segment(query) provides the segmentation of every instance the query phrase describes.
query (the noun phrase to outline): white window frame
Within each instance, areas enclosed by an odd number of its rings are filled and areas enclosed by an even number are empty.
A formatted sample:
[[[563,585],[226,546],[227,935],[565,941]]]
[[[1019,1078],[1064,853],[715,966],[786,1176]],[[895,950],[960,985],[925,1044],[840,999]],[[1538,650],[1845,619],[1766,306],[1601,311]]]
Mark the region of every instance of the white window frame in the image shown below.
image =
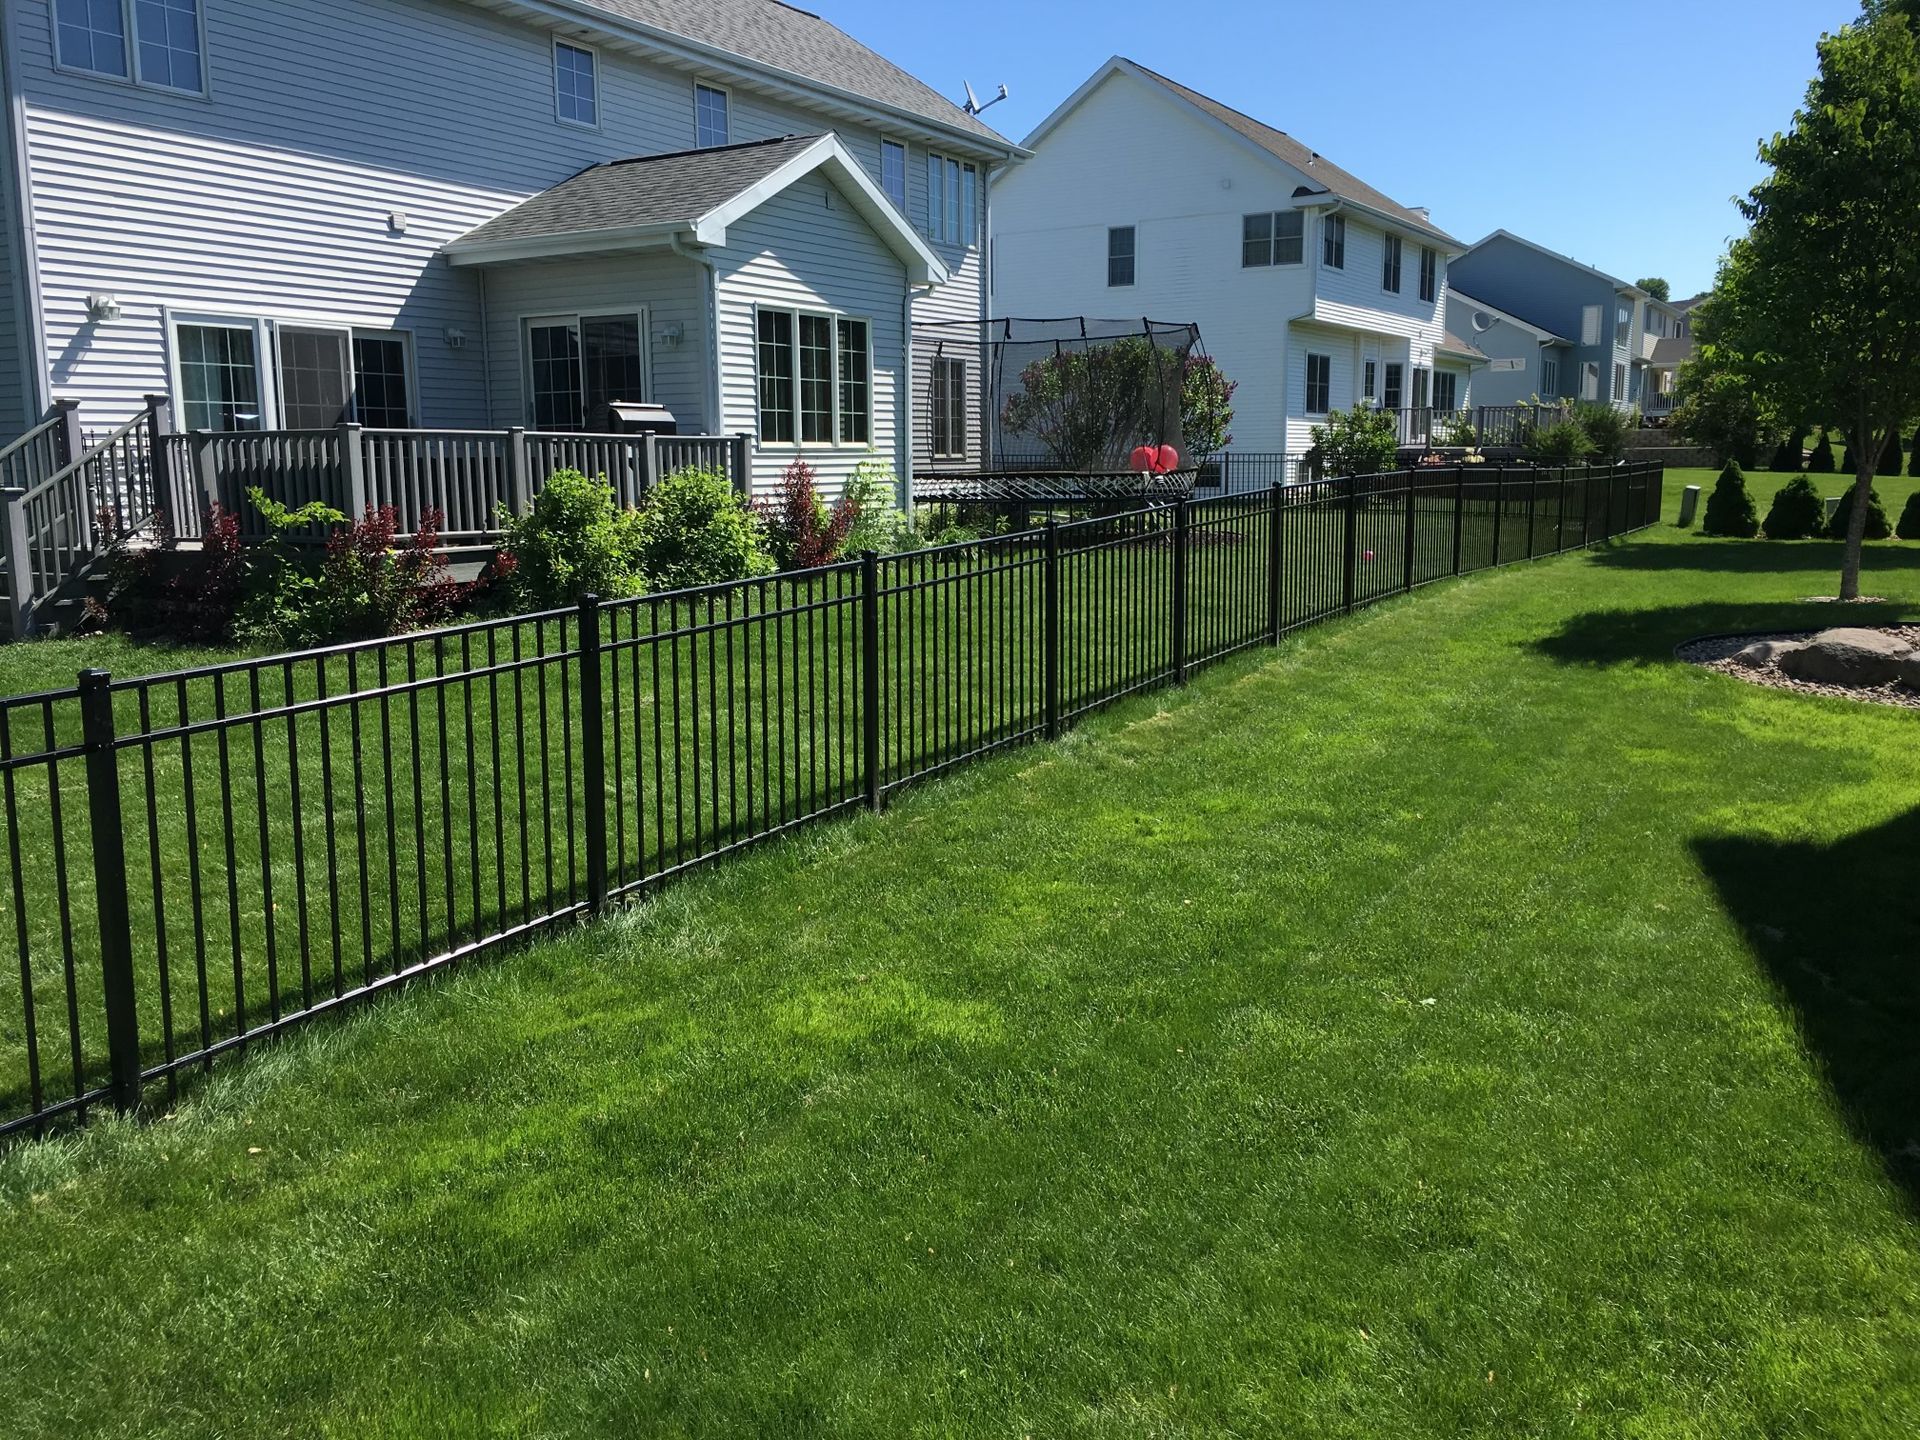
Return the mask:
[[[1308,253],[1308,244],[1306,218],[1304,211],[1290,208],[1276,211],[1248,212],[1242,216],[1241,251],[1241,269],[1289,269],[1305,265]],[[1300,257],[1292,260],[1278,259],[1281,240],[1279,219],[1284,215],[1296,217],[1300,225],[1298,240],[1300,245]],[[1248,262],[1246,248],[1249,243],[1246,233],[1247,221],[1265,218],[1268,223],[1266,259]]]
[[[634,317],[638,322],[642,394],[642,400],[651,400],[654,394],[651,335],[651,311],[646,305],[635,303],[612,303],[571,311],[544,310],[524,312],[517,317],[520,373],[524,424],[531,430],[535,425],[534,380],[530,331],[536,325],[549,325],[569,322],[578,330],[586,320]],[[580,389],[583,408],[585,403],[584,356],[580,356]]]
[[[1423,245],[1421,249],[1419,284],[1419,297],[1424,304],[1437,302],[1440,289],[1440,254],[1434,247]]]
[[[199,54],[201,86],[195,91],[141,76],[135,0],[119,0],[122,12],[124,42],[127,48],[127,75],[119,75],[69,63],[62,57],[58,32],[59,22],[56,0],[47,0],[49,39],[55,71],[95,80],[153,90],[160,93],[190,98],[211,99],[212,91],[205,16],[207,0],[195,0],[196,38]]]
[[[709,149],[722,148],[733,143],[731,138],[732,124],[731,93],[730,87],[699,79],[694,79],[692,91],[694,122],[694,149]],[[701,123],[700,103],[702,90],[720,96],[723,102],[725,121],[724,137],[716,143],[701,139]]]
[[[600,130],[604,110],[603,59],[597,47],[578,40],[555,34],[552,38],[552,61],[551,74],[555,122],[574,128],[592,131]],[[591,57],[593,64],[593,121],[589,122],[565,115],[561,110],[560,73],[560,54],[562,47],[584,53]]]
[[[980,188],[979,167],[975,162],[929,150],[927,154],[928,208],[927,234],[929,239],[944,245],[970,249],[978,246],[980,230]],[[940,178],[937,186],[934,177],[936,170]],[[971,186],[966,182],[969,175],[973,178]]]
[[[1557,397],[1559,382],[1559,366],[1558,357],[1543,355],[1541,361],[1542,372],[1540,392],[1544,399]]]
[[[1601,343],[1600,334],[1604,311],[1602,306],[1597,304],[1589,304],[1582,307],[1582,330],[1581,345],[1586,346],[1597,346]]]
[[[930,382],[928,413],[928,449],[930,458],[937,461],[962,460],[966,459],[969,428],[966,400],[970,392],[967,375],[967,362],[962,357],[941,355],[930,360],[928,367]],[[961,404],[957,415],[959,449],[943,448],[941,442],[952,437],[939,434],[934,422],[938,413],[934,406],[934,396],[944,391],[944,367],[958,366],[961,384],[960,390]]]
[[[1433,399],[1433,408],[1437,411],[1454,412],[1458,405],[1460,373],[1456,371],[1436,368],[1432,375]],[[1448,403],[1443,406],[1440,402],[1440,392],[1443,382],[1450,391]]]
[[[1106,288],[1133,288],[1138,283],[1138,225],[1107,226],[1107,243],[1105,261],[1107,269]],[[1114,237],[1123,231],[1130,236],[1128,253],[1125,257],[1129,265],[1128,278],[1123,282],[1116,282],[1113,277],[1113,265],[1117,257],[1114,252]]]
[[[1315,352],[1306,352],[1305,359],[1303,401],[1303,413],[1308,416],[1324,416],[1330,413],[1332,402],[1332,358],[1330,354]],[[1315,362],[1319,362],[1324,372],[1324,407],[1316,409],[1313,404],[1315,383],[1313,378]]]
[[[1599,401],[1600,375],[1600,364],[1596,361],[1583,362],[1580,399],[1591,402]]]
[[[873,317],[860,312],[762,303],[753,307],[752,318],[754,365],[754,434],[757,447],[782,453],[819,452],[868,452],[873,450],[879,415],[874,379],[878,336]],[[759,328],[762,314],[784,314],[790,318],[790,335],[793,348],[793,377],[790,415],[794,437],[792,441],[768,440],[761,437],[762,419]],[[826,319],[830,338],[829,369],[830,406],[827,442],[802,440],[800,345],[800,317]],[[841,358],[840,321],[857,321],[867,326],[867,364],[868,441],[842,441],[840,378]]]
[[[179,330],[183,327],[245,330],[253,335],[256,376],[259,393],[259,430],[278,429],[277,389],[268,321],[262,317],[216,312],[178,311],[165,309],[162,316],[166,351],[166,363],[170,393],[176,403],[181,425],[185,429],[185,398]]]
[[[1612,399],[1615,404],[1623,403],[1627,400],[1628,378],[1628,368],[1624,363],[1616,362],[1613,367]]]
[[[1382,272],[1382,292],[1396,295],[1403,294],[1404,276],[1404,243],[1398,235],[1387,233],[1383,241]]]
[[[380,341],[397,340],[402,344],[405,370],[407,411],[414,428],[421,425],[421,414],[416,336],[413,330],[394,327],[359,326],[350,326],[349,361],[355,420],[359,423],[367,423],[360,414],[357,396],[359,387],[359,370],[352,353],[352,342],[360,340]]]
[[[905,141],[882,135],[880,139],[880,162],[877,177],[882,193],[895,203],[903,217],[908,213],[910,190],[911,146]],[[896,197],[886,186],[886,162],[889,149],[898,151],[901,159],[900,192]]]
[[[1344,271],[1346,254],[1346,221],[1344,215],[1329,213],[1322,218],[1322,263],[1324,267]]]

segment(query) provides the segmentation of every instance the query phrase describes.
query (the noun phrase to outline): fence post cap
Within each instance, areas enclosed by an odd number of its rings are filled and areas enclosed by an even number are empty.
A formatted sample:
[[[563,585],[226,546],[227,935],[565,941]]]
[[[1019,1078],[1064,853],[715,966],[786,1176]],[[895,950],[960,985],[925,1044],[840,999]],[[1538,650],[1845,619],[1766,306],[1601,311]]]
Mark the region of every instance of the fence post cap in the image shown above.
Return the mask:
[[[57,397],[52,400],[51,404],[52,408],[65,411],[70,411],[78,409],[81,402],[77,398],[63,397]]]
[[[97,667],[89,667],[79,670],[77,677],[78,687],[83,690],[91,690],[104,689],[111,681],[111,672]]]

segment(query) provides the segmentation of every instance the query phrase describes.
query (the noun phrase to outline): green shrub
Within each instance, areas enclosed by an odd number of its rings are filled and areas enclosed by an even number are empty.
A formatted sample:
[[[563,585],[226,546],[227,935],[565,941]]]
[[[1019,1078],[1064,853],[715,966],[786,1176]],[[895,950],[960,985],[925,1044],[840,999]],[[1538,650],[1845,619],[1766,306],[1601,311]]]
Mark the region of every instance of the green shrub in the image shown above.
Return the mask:
[[[1810,538],[1821,534],[1825,526],[1825,507],[1824,502],[1812,480],[1805,476],[1798,476],[1776,492],[1762,528],[1769,539],[1784,540]]]
[[[1835,459],[1829,433],[1823,426],[1820,431],[1818,441],[1811,453],[1807,467],[1808,473],[1834,473],[1836,469]]]
[[[1768,468],[1775,472],[1799,472],[1803,465],[1803,433],[1796,430],[1783,437],[1770,458]]]
[[[1869,488],[1868,507],[1863,538],[1870,540],[1882,540],[1891,537],[1892,528],[1880,497],[1875,489]],[[1842,496],[1828,527],[1829,538],[1842,539],[1846,537],[1853,505],[1855,487],[1850,484]]]
[[[768,574],[776,568],[764,548],[760,522],[721,473],[689,467],[669,475],[655,487],[635,527],[637,565],[653,590],[673,590]]]
[[[1920,540],[1920,489],[1909,495],[1895,529],[1896,537],[1907,540]]]
[[[1920,428],[1916,430],[1909,442],[1908,449],[1908,474],[1920,477]]]
[[[1840,473],[1850,476],[1857,476],[1857,470],[1854,438],[1849,434],[1845,443],[1840,464]]]
[[[1478,435],[1470,411],[1451,412],[1440,421],[1436,432],[1438,443],[1445,446],[1459,448],[1474,447],[1478,442]]]
[[[1394,469],[1398,454],[1397,421],[1393,413],[1365,406],[1329,414],[1325,424],[1313,426],[1310,433],[1325,475],[1340,476],[1383,473]]]
[[[1577,463],[1593,453],[1593,442],[1587,429],[1577,418],[1567,417],[1533,428],[1525,437],[1521,450],[1526,459],[1542,465],[1563,465]]]
[[[1585,402],[1576,407],[1574,418],[1589,440],[1589,454],[1608,461],[1616,460],[1624,455],[1629,435],[1636,423],[1633,416],[1612,406],[1595,402]]]
[[[870,550],[884,555],[900,549],[910,526],[907,518],[897,505],[897,481],[889,468],[876,461],[863,461],[856,467],[843,493],[843,502],[852,509],[853,519],[845,538],[843,553],[851,556]]]
[[[268,539],[246,553],[242,591],[233,626],[235,637],[245,642],[283,647],[300,646],[326,637],[314,634],[312,615],[321,592],[318,550],[296,543],[297,531],[340,524],[347,518],[341,512],[316,500],[294,509],[269,498],[261,487],[249,487],[246,496],[267,522]]]
[[[1904,458],[1897,430],[1890,431],[1876,471],[1879,475],[1898,476],[1901,472]]]
[[[555,471],[537,495],[528,514],[516,517],[502,510],[503,552],[510,557],[509,593],[517,603],[530,608],[548,608],[571,604],[588,592],[610,599],[639,595],[647,586],[638,557],[638,512],[621,509],[605,477],[589,477],[574,469]]]
[[[1737,462],[1729,461],[1721,473],[1707,501],[1702,531],[1708,535],[1750,538],[1757,533],[1759,526],[1756,508],[1746,486],[1743,473]]]

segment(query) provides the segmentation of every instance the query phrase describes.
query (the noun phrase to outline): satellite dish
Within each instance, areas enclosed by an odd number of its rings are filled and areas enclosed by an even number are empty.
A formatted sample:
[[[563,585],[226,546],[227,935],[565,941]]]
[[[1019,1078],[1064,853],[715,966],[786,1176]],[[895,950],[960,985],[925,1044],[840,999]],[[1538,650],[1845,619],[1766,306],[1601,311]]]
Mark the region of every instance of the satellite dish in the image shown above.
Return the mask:
[[[1475,334],[1482,334],[1494,327],[1498,323],[1495,317],[1484,311],[1477,311],[1473,314],[1471,322]]]
[[[977,114],[981,107],[976,95],[969,82],[963,80],[963,87],[966,97],[964,109],[968,114]]]

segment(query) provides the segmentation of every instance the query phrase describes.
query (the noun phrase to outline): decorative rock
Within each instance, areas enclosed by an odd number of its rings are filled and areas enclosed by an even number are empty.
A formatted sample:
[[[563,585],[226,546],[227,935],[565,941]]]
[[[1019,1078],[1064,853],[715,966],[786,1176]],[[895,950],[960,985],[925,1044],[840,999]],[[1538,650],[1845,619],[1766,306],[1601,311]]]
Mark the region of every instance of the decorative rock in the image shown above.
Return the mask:
[[[1784,655],[1800,649],[1805,642],[1776,640],[1764,640],[1747,646],[1730,657],[1733,662],[1754,669],[1763,669],[1778,663]]]
[[[1916,652],[1897,663],[1898,679],[1902,686],[1913,691],[1920,692],[1920,652]]]
[[[1853,686],[1879,686],[1899,678],[1901,662],[1913,656],[1912,647],[1899,638],[1878,631],[1855,628],[1842,628],[1824,631],[1812,640],[1779,657],[1779,670],[1794,678],[1805,681]]]

